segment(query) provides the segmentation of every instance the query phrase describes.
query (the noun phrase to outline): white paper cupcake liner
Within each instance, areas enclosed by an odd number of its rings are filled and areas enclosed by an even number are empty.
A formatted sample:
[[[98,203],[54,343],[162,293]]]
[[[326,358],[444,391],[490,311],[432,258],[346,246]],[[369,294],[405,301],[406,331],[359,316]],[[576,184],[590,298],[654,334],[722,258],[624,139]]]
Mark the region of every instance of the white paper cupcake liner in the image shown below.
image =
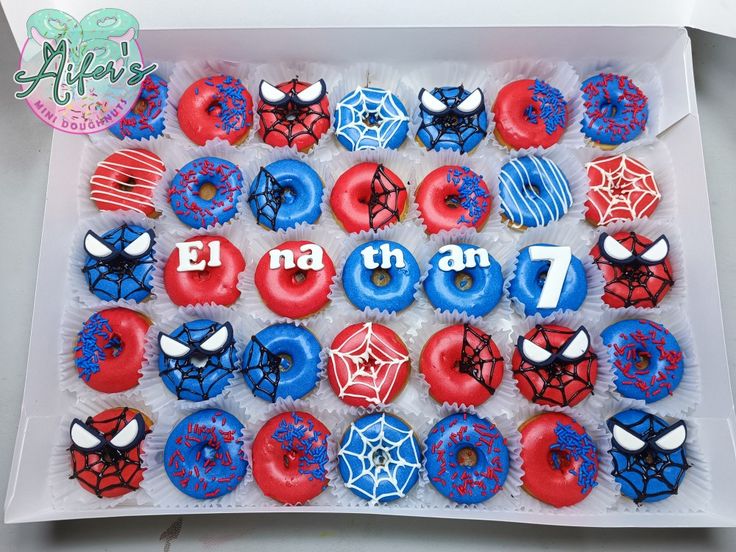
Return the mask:
[[[580,78],[571,65],[565,61],[557,60],[516,59],[504,61],[490,66],[493,81],[501,84],[491,100],[491,107],[495,104],[498,91],[504,86],[518,80],[529,79],[535,79],[543,81],[557,89],[562,93],[566,102],[567,124],[564,132],[557,143],[567,147],[578,148],[582,147],[584,143],[582,135],[579,131],[579,122],[582,118],[584,112],[580,90]],[[491,142],[505,152],[511,149],[502,145],[494,134]]]
[[[180,98],[189,86],[200,79],[218,75],[226,75],[238,78],[250,94],[255,104],[251,106],[253,113],[253,123],[247,136],[239,146],[241,147],[252,142],[257,134],[258,126],[258,118],[255,112],[258,95],[258,81],[255,75],[255,66],[232,61],[216,60],[189,60],[187,61],[180,61],[174,66],[169,81],[169,89],[168,100],[165,112],[165,125],[169,136],[181,146],[186,147],[197,146],[183,132],[180,127],[177,114],[177,110]]]
[[[70,478],[72,473],[71,462],[71,455],[68,449],[71,445],[70,426],[73,419],[77,418],[83,421],[107,409],[119,407],[129,407],[139,411],[152,421],[151,431],[156,427],[157,419],[139,395],[130,393],[127,397],[101,395],[97,397],[86,397],[72,405],[60,420],[55,435],[55,441],[50,454],[49,465],[48,482],[54,502],[53,507],[59,510],[70,510],[96,508],[109,508],[126,505],[150,505],[153,501],[141,483],[140,488],[119,497],[109,498],[100,498],[83,488],[78,481]],[[144,455],[149,444],[150,432],[143,441],[142,450]],[[144,482],[150,473],[146,472],[143,477]]]

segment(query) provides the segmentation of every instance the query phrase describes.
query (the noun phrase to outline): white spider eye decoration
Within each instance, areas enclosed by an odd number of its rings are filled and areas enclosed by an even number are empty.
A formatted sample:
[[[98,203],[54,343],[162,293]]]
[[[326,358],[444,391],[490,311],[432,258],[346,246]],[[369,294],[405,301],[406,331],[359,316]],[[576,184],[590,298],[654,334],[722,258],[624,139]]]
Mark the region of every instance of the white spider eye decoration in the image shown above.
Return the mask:
[[[614,443],[621,449],[628,452],[634,453],[642,451],[646,447],[647,443],[636,435],[630,432],[621,426],[615,423],[612,427],[612,435]]]
[[[640,255],[641,260],[650,263],[656,264],[662,262],[668,254],[669,250],[669,244],[667,239],[663,234],[653,243],[647,248],[647,250]]]
[[[191,348],[175,339],[163,333],[159,333],[159,345],[162,352],[167,356],[173,358],[181,358],[187,355],[191,352]]]
[[[654,442],[654,445],[661,450],[667,452],[675,450],[681,447],[685,442],[687,435],[687,430],[685,424],[681,421],[680,421],[658,436]]]
[[[99,433],[93,431],[87,426],[77,419],[74,419],[70,428],[70,436],[73,443],[78,449],[86,451],[93,451],[102,447],[104,442]]]
[[[472,114],[480,110],[483,104],[483,96],[482,91],[477,87],[473,92],[458,105],[455,108],[458,112],[466,114]]]
[[[548,361],[552,357],[552,353],[542,347],[527,339],[523,339],[521,346],[521,352],[524,359],[533,364],[542,364]]]
[[[259,93],[264,102],[271,104],[278,104],[284,101],[287,97],[286,93],[280,90],[266,81],[262,80],[259,87]]]
[[[153,241],[150,231],[146,231],[126,246],[123,250],[124,253],[133,258],[141,257],[150,251]]]
[[[320,80],[312,84],[300,92],[295,95],[303,104],[312,104],[322,99],[326,93],[326,85],[323,79]]]
[[[606,235],[602,243],[602,248],[607,257],[613,260],[620,261],[627,261],[633,258],[634,254],[615,239],[609,235]]]
[[[443,114],[449,109],[442,101],[434,96],[426,89],[422,89],[419,95],[421,106],[430,113],[437,114]]]
[[[122,451],[129,450],[137,445],[141,440],[145,434],[145,425],[140,414],[136,414],[136,416],[129,422],[117,433],[110,439],[109,443],[114,448]]]
[[[105,242],[92,231],[88,231],[84,239],[84,250],[91,256],[98,259],[104,259],[109,257],[115,252]]]
[[[581,326],[560,352],[560,356],[565,360],[572,361],[576,360],[582,357],[587,351],[590,343],[590,339],[586,329]]]
[[[232,333],[232,328],[229,323],[225,323],[222,327],[218,329],[215,333],[208,338],[199,345],[200,349],[206,352],[213,353],[217,352],[223,349],[230,340]]]

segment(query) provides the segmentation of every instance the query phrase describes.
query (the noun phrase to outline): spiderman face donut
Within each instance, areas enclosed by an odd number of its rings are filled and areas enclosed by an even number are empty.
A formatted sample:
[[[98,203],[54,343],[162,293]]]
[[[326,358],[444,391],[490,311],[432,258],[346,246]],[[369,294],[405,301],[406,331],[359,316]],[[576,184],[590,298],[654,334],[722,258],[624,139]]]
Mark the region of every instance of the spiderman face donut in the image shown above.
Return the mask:
[[[307,151],[316,145],[330,126],[329,104],[326,85],[322,79],[314,83],[303,82],[295,78],[289,81],[273,85],[262,79],[259,88],[259,98],[258,112],[260,119],[259,134],[265,143],[273,147],[295,147],[300,151]]]
[[[447,149],[465,154],[474,150],[487,134],[488,120],[483,93],[479,88],[467,90],[462,85],[455,87],[436,87],[431,90],[421,89],[419,93],[420,126],[417,132],[417,140],[428,150],[438,150]]]
[[[165,264],[163,280],[166,291],[174,304],[181,306],[211,303],[226,306],[233,304],[241,294],[237,287],[239,276],[245,268],[245,261],[242,254],[235,245],[222,236],[195,236],[183,242],[178,243]]]
[[[675,283],[672,267],[668,257],[670,247],[666,236],[662,235],[653,241],[643,235],[632,232],[619,232],[612,235],[602,232],[597,243],[592,249],[590,254],[605,280],[604,292],[602,298],[605,303],[614,308],[630,307],[647,308],[657,307]]]
[[[423,347],[419,362],[419,368],[430,388],[429,393],[437,402],[470,406],[479,406],[495,393],[503,378],[504,360],[496,344],[490,336],[478,328],[467,324],[456,324],[442,329],[431,336]]]
[[[441,231],[462,228],[473,228],[480,231],[487,221],[490,212],[491,198],[488,187],[482,176],[466,167],[458,166],[442,166],[429,173],[421,182],[416,193],[417,206],[428,234],[435,234]]]
[[[164,114],[168,96],[168,86],[165,80],[154,74],[149,74],[143,81],[140,94],[137,101],[130,112],[118,122],[108,129],[119,139],[129,138],[136,140],[155,138],[162,135],[165,127]]]
[[[628,76],[607,73],[602,73],[588,78],[582,84],[581,88],[585,112],[581,124],[583,133],[593,144],[605,149],[611,149],[623,143],[636,139],[645,129],[649,113],[647,97]]]
[[[159,374],[167,388],[180,399],[198,402],[207,400],[220,394],[228,384],[230,379],[239,366],[232,327],[229,322],[222,324],[206,319],[201,319],[185,323],[168,334],[160,332],[158,338],[160,352],[159,359]]]
[[[660,202],[661,194],[652,172],[642,163],[624,154],[612,157],[599,157],[586,165],[589,187],[586,203],[586,219],[595,226],[600,226],[615,222],[625,222],[651,216]]]
[[[71,455],[72,479],[76,479],[84,489],[100,498],[118,497],[137,490],[142,480],[144,472],[141,463],[141,448],[146,434],[150,432],[150,423],[139,411],[125,407],[108,409],[84,421],[73,419],[70,428],[71,445],[69,451]]]
[[[226,140],[233,145],[238,145],[245,140],[253,123],[253,104],[251,96],[239,79],[224,74],[201,79],[191,84],[181,96],[177,110],[178,122],[183,133],[195,144],[202,146],[209,140],[216,139]]]
[[[575,330],[563,326],[551,325],[537,325],[525,335],[519,337],[512,359],[512,368],[517,385],[522,395],[530,401],[541,405],[566,407],[575,406],[592,393],[596,381],[598,365],[596,354],[590,349],[590,337],[584,325]]]
[[[153,198],[155,187],[161,179],[165,170],[165,166],[159,157],[152,152],[142,149],[123,149],[110,155],[98,164],[94,174],[90,180],[90,197],[100,211],[106,211],[129,210],[141,213],[155,219],[159,213],[155,209]]]
[[[407,382],[410,370],[410,364],[407,347],[398,335],[391,329],[384,325],[368,322],[349,326],[335,337],[330,347],[327,371],[329,381],[335,393],[342,401],[351,406],[360,406],[383,405],[392,402],[399,394]]]
[[[124,224],[122,226],[112,229],[99,236],[90,229],[84,237],[84,248],[87,255],[82,271],[85,276],[90,292],[105,301],[131,300],[139,303],[150,296],[152,288],[152,274],[154,267],[154,243],[155,235],[153,230],[134,225]]]
[[[656,416],[640,410],[631,409],[619,413],[608,420],[607,424],[612,436],[612,449],[609,451],[613,460],[613,475],[617,483],[621,484],[621,492],[637,504],[661,501],[677,493],[686,471],[690,466],[687,461],[685,447],[687,436],[687,428],[685,422],[680,420],[671,424]]]
[[[525,79],[506,84],[499,92],[493,108],[495,124],[494,133],[500,144],[511,149],[519,149],[535,147],[548,148],[558,142],[564,133],[567,123],[567,103],[560,91],[542,80],[534,79]]]

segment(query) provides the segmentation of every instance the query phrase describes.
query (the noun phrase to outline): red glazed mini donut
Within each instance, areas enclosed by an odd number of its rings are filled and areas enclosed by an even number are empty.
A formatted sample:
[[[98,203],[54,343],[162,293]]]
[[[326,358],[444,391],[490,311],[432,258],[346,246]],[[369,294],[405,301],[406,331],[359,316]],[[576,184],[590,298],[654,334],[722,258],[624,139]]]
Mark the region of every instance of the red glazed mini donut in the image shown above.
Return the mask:
[[[164,286],[171,300],[179,306],[213,303],[226,306],[233,304],[241,295],[237,287],[239,275],[245,268],[245,261],[240,251],[226,238],[219,236],[196,236],[177,244],[164,266]]]
[[[509,83],[500,90],[493,108],[494,118],[496,125],[494,131],[496,137],[501,144],[512,149],[520,149],[534,147],[548,148],[558,142],[565,130],[567,119],[566,102],[560,91],[541,80],[527,79]]]
[[[467,406],[478,406],[491,397],[502,381],[504,362],[497,345],[488,335],[481,330],[468,324],[456,324],[442,329],[430,337],[424,346],[420,356],[419,368],[430,387],[430,395],[438,402],[463,404]]]
[[[266,496],[288,505],[302,504],[319,495],[327,486],[327,465],[328,459],[327,442],[330,432],[321,422],[309,413],[291,411],[277,415],[264,424],[255,437],[252,448],[252,462],[253,476],[258,486]]]
[[[209,140],[217,138],[228,141],[231,145],[237,145],[245,140],[253,123],[253,102],[250,94],[237,77],[219,75],[201,79],[191,84],[181,96],[177,110],[177,116],[181,130],[188,138],[198,145],[203,145]]]
[[[521,394],[528,400],[537,404],[552,406],[575,406],[591,394],[597,379],[597,357],[590,348],[590,339],[586,329],[582,326],[576,330],[557,325],[547,324],[536,326],[519,339],[512,357],[512,371]]]
[[[491,201],[489,189],[482,177],[466,167],[450,165],[440,167],[432,171],[422,180],[416,193],[416,202],[428,234],[435,234],[442,230],[449,230],[466,227],[481,230],[486,223],[490,212]]]
[[[597,484],[598,460],[597,450],[592,440],[583,427],[570,417],[564,414],[550,412],[533,417],[521,425],[521,456],[523,475],[522,479],[523,489],[538,500],[559,508],[576,504],[583,500]]]
[[[604,292],[602,298],[605,303],[614,308],[632,307],[643,308],[653,308],[659,304],[675,283],[672,267],[669,258],[669,243],[664,235],[653,241],[644,235],[633,232],[622,231],[611,235],[603,232],[590,254],[605,280]]]
[[[329,360],[327,369],[329,382],[337,396],[348,405],[367,407],[373,405],[383,405],[392,402],[405,386],[410,372],[410,364],[407,347],[398,335],[389,327],[368,321],[367,323],[349,325],[334,338],[329,351]]]
[[[293,79],[273,86],[263,80],[261,84],[258,112],[260,117],[259,134],[265,143],[273,147],[295,147],[300,151],[307,151],[318,143],[323,134],[330,129],[330,109],[324,80],[313,84]],[[309,96],[309,103],[305,103],[304,94]]]
[[[100,211],[132,210],[151,217],[156,213],[153,201],[154,190],[157,184],[161,179],[165,170],[165,166],[159,157],[152,152],[142,149],[124,149],[113,153],[98,164],[94,174],[90,180],[90,197]]]
[[[399,222],[407,206],[407,192],[404,184],[396,174],[381,164],[365,162],[353,166],[337,178],[330,197],[330,203],[334,216],[347,232],[351,233],[370,230],[377,230]]]
[[[294,319],[302,318],[315,313],[324,307],[329,302],[330,288],[336,273],[332,260],[321,246],[307,241],[287,241],[266,253],[259,261],[255,273],[255,285],[263,301],[269,309],[278,315]]]
[[[144,358],[145,337],[151,323],[149,319],[137,312],[126,308],[119,307],[99,311],[90,316],[79,333],[75,349],[75,364],[80,377],[89,387],[104,393],[118,393],[132,388],[137,385],[141,375],[140,371]]]

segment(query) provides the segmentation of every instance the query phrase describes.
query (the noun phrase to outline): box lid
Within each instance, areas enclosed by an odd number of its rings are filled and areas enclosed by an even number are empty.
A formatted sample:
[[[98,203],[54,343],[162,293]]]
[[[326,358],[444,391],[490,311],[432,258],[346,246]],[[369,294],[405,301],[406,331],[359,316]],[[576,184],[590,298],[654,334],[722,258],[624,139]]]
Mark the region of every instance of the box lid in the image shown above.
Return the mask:
[[[545,0],[510,0],[506,2],[490,2],[486,0],[465,0],[454,5],[431,0],[373,0],[363,5],[343,0],[278,0],[222,0],[211,7],[194,0],[179,0],[173,10],[171,4],[153,3],[148,0],[107,0],[104,7],[115,7],[127,10],[139,20],[141,29],[169,29],[321,27],[426,27],[449,26],[455,27],[574,26],[639,26],[692,27],[736,38],[736,2],[730,0],[619,0],[610,3],[592,2],[588,0],[568,0],[564,3]],[[99,8],[99,2],[92,0],[0,0],[18,46],[25,42],[27,17],[35,11],[46,8],[56,8],[78,17]]]

